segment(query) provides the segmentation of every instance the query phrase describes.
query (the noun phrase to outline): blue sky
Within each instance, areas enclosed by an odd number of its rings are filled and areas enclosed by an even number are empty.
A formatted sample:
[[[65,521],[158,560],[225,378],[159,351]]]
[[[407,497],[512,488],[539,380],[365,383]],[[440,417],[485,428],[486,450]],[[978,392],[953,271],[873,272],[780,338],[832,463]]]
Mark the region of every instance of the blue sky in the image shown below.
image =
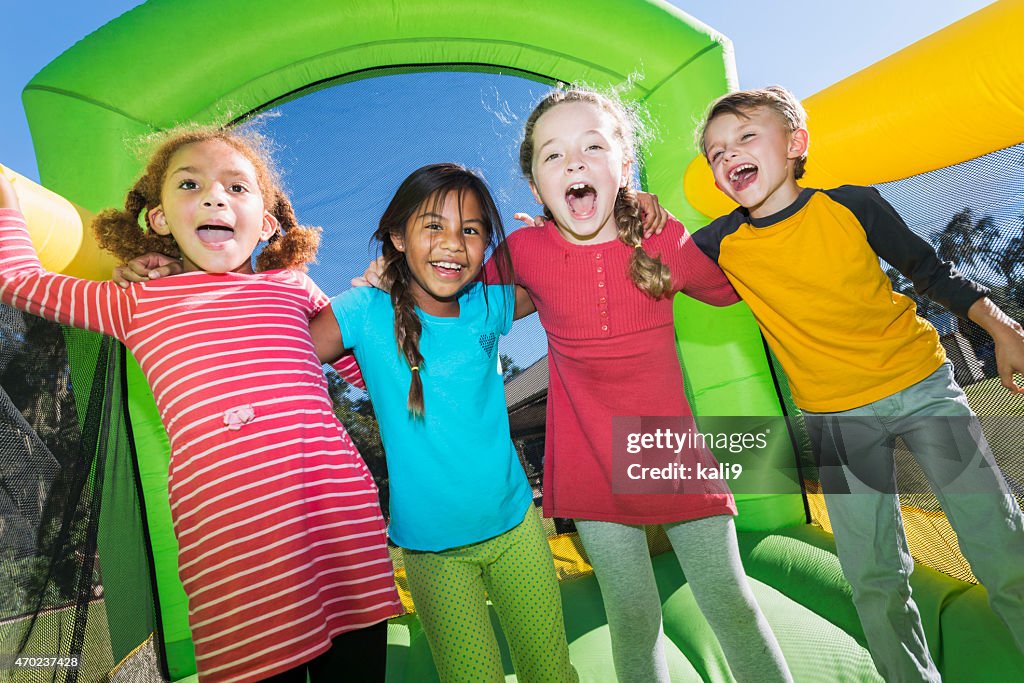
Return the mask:
[[[523,119],[545,86],[513,77],[456,73],[440,75],[411,74],[358,81],[308,95],[278,108],[261,126],[279,145],[278,158],[301,221],[326,228],[319,262],[310,272],[324,290],[333,294],[345,288],[352,275],[360,273],[372,252],[367,239],[398,182],[421,164],[444,160],[460,161],[484,172],[507,222],[514,211],[536,209],[515,167],[516,149]],[[673,4],[733,39],[741,88],[782,83],[804,98],[988,4],[985,0],[864,0],[858,3],[793,0],[779,2],[674,0]],[[35,73],[80,38],[139,3],[128,0],[93,0],[88,3],[65,1],[20,2],[5,11],[7,29],[0,46],[0,162],[35,180],[38,175],[19,92]],[[535,317],[518,325],[502,348],[524,367],[545,352],[543,336]],[[440,91],[445,102],[425,113],[417,104]],[[329,124],[338,120],[347,121],[342,131]]]

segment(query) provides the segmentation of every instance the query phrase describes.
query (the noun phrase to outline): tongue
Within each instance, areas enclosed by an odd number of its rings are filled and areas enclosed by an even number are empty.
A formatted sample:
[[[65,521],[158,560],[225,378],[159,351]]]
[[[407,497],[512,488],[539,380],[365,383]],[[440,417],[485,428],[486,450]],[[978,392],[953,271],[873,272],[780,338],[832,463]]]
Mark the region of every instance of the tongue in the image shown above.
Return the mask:
[[[233,238],[233,230],[226,228],[203,227],[198,229],[197,234],[200,240],[206,243],[218,243],[227,241]]]
[[[595,209],[596,193],[592,189],[588,188],[584,190],[571,190],[566,194],[566,198],[569,209],[574,218],[586,218],[593,214]]]
[[[748,185],[753,182],[757,175],[757,169],[746,169],[737,173],[736,178],[733,182],[733,187],[737,190],[743,189]]]

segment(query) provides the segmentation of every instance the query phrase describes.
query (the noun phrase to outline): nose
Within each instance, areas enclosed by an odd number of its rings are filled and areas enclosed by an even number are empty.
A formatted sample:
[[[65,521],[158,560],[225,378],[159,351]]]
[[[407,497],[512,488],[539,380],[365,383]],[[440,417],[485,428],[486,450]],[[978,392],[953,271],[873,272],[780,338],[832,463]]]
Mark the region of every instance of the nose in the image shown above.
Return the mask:
[[[460,228],[458,231],[452,230],[445,230],[441,232],[438,246],[442,249],[452,253],[460,252],[464,250],[464,237]]]
[[[572,173],[578,172],[584,169],[585,165],[582,158],[573,156],[567,158],[566,168],[566,172],[571,174]]]
[[[218,185],[214,184],[209,186],[203,197],[203,206],[210,207],[222,207],[226,205],[226,194],[223,188]]]

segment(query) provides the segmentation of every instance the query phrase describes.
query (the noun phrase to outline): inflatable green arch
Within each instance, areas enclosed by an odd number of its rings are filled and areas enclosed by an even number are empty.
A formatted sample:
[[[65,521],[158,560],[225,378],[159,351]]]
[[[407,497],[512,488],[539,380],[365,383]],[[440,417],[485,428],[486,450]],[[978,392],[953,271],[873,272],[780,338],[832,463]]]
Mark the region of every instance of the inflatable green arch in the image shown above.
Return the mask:
[[[540,0],[507,0],[484,5],[474,0],[397,0],[388,3],[299,0],[289,3],[206,2],[202,0],[150,0],[81,40],[43,70],[26,87],[23,97],[44,185],[90,210],[119,204],[141,166],[125,143],[186,120],[222,124],[337,82],[406,70],[464,69],[508,72],[547,82],[581,81],[600,86],[631,84],[626,97],[643,101],[657,125],[657,139],[645,149],[644,185],[692,229],[707,220],[685,201],[682,181],[687,162],[694,157],[693,125],[709,101],[736,84],[730,41],[659,0],[593,0],[551,3]],[[680,297],[677,303],[678,335],[695,409],[701,415],[779,415],[780,408],[758,331],[744,305],[720,311]],[[129,369],[131,423],[142,472],[165,637],[173,677],[177,678],[192,671],[185,599],[176,575],[176,550],[166,498],[167,442],[150,394],[137,366]],[[805,522],[800,496],[764,496],[741,499],[741,528],[768,529]],[[132,609],[108,589],[111,630],[115,631],[118,611]],[[106,279],[110,263],[102,260],[89,275]],[[92,235],[77,235],[81,249],[90,250]],[[118,514],[107,506],[103,515]]]

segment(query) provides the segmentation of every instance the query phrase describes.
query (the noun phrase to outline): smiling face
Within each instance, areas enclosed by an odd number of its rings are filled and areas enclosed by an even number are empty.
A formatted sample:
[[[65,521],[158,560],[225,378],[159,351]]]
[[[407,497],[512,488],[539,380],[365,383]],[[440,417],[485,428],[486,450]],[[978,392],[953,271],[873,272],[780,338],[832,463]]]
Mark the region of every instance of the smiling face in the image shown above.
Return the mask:
[[[614,117],[595,104],[588,102],[564,102],[554,106],[539,117],[533,129],[533,152],[531,164],[531,187],[537,200],[549,209],[561,233],[568,241],[576,243],[597,243],[617,239],[617,227],[614,217],[614,206],[619,189],[627,185],[630,177],[630,162],[624,150]]]
[[[704,146],[717,186],[729,197],[748,210],[751,216],[757,218],[765,217],[784,209],[795,201],[800,191],[794,177],[794,163],[807,152],[808,136],[806,129],[789,130],[781,116],[767,107],[759,107],[745,112],[745,117],[728,112],[718,115],[707,124],[704,137]]]
[[[148,212],[149,223],[157,234],[172,236],[182,252],[184,271],[229,272],[252,273],[251,257],[258,243],[270,237],[277,230],[278,222],[265,208],[254,165],[248,158],[226,142],[214,139],[183,146],[171,156],[161,187],[161,204]]]
[[[404,234],[391,233],[391,240],[395,247],[403,253],[412,276],[410,288],[417,305],[428,314],[444,317],[458,316],[458,293],[469,284],[475,281],[482,266],[488,241],[488,224],[479,199],[473,190],[463,189],[448,191],[441,202],[436,195],[427,198],[413,213],[407,221]]]

